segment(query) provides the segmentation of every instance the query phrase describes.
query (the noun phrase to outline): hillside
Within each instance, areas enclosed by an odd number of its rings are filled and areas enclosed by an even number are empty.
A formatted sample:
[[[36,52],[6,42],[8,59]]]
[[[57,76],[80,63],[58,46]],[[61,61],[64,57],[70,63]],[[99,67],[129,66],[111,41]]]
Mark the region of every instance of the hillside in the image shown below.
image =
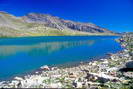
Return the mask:
[[[14,16],[9,14],[5,12],[0,12],[0,37],[13,37],[30,36],[56,36],[73,35],[111,35],[113,34],[114,36],[114,33],[108,30],[95,25],[96,24],[84,23],[76,22],[68,20],[65,20],[58,17],[53,16],[44,14],[41,14],[31,13],[25,16],[19,17]]]

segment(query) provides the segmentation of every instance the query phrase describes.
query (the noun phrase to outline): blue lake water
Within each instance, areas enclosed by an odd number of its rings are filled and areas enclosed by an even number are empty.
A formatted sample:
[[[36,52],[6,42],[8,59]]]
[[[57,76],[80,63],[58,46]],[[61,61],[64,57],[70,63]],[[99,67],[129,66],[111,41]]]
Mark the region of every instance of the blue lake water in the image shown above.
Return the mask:
[[[14,76],[25,73],[29,71],[35,70],[44,65],[48,65],[51,66],[56,65],[69,63],[76,62],[84,61],[88,61],[93,58],[102,57],[106,55],[108,53],[115,53],[123,49],[121,47],[114,39],[118,38],[119,37],[111,36],[63,36],[61,37],[33,37],[13,38],[0,38],[0,80],[7,79]]]

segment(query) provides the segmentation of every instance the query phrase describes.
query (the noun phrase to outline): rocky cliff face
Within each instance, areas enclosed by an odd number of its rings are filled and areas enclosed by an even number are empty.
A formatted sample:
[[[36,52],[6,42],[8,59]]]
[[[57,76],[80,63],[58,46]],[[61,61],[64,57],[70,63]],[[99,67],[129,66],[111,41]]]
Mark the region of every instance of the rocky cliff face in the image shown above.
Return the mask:
[[[29,15],[23,17],[23,20],[24,18],[25,22],[32,23],[37,23],[44,24],[46,26],[53,27],[51,28],[56,28],[61,30],[66,29],[70,29],[80,31],[86,32],[97,33],[113,33],[113,32],[108,30],[104,28],[102,28],[94,24],[88,23],[75,22],[73,21],[61,19],[61,18],[49,15],[43,14],[29,13],[31,14],[27,14]]]

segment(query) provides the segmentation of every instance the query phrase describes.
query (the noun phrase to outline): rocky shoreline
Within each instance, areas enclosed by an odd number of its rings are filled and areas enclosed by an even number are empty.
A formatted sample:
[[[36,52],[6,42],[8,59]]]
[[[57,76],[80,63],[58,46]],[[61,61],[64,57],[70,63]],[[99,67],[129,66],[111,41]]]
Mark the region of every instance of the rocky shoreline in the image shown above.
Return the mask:
[[[133,84],[133,71],[128,71],[127,69],[126,73],[124,70],[128,67],[126,63],[130,64],[132,63],[128,63],[133,61],[133,34],[131,33],[129,33],[124,35],[118,40],[120,43],[125,49],[121,52],[114,54],[109,54],[110,56],[111,57],[102,59],[98,60],[95,60],[88,63],[80,63],[80,65],[67,68],[55,67],[48,67],[47,65],[43,66],[42,66],[40,71],[36,71],[35,74],[29,75],[27,75],[23,77],[15,77],[13,80],[9,81],[4,81],[0,82],[0,88],[83,88],[102,89],[131,89]],[[132,69],[131,66],[130,69]]]

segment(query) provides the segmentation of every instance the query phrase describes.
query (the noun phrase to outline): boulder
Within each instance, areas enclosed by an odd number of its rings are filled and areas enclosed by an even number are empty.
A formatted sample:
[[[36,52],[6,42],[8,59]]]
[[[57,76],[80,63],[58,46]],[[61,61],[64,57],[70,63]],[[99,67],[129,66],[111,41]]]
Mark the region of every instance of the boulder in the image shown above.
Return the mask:
[[[76,88],[82,88],[82,83],[77,81],[76,79],[74,82],[73,80],[73,86]]]
[[[92,62],[92,66],[96,66],[97,65],[95,61],[93,64]]]
[[[123,76],[130,78],[132,78],[133,80],[133,72],[126,72],[122,74],[125,75]]]
[[[119,71],[124,72],[131,72],[129,71],[133,72],[133,61],[130,61],[126,63],[123,67],[119,69]]]
[[[46,70],[50,70],[50,68],[46,65],[45,65],[41,67],[41,69]]]
[[[77,87],[75,88],[82,88],[82,83],[81,82],[77,82]]]
[[[24,79],[20,77],[16,77],[13,79],[22,81]]]
[[[87,73],[86,79],[89,81],[96,81],[97,80],[97,76],[93,75],[89,73]]]
[[[133,61],[130,61],[126,63],[126,68],[132,68],[133,70]]]
[[[52,67],[51,70],[57,70],[59,68],[57,67]]]
[[[72,78],[77,78],[77,75],[73,73],[69,73],[69,77]]]

